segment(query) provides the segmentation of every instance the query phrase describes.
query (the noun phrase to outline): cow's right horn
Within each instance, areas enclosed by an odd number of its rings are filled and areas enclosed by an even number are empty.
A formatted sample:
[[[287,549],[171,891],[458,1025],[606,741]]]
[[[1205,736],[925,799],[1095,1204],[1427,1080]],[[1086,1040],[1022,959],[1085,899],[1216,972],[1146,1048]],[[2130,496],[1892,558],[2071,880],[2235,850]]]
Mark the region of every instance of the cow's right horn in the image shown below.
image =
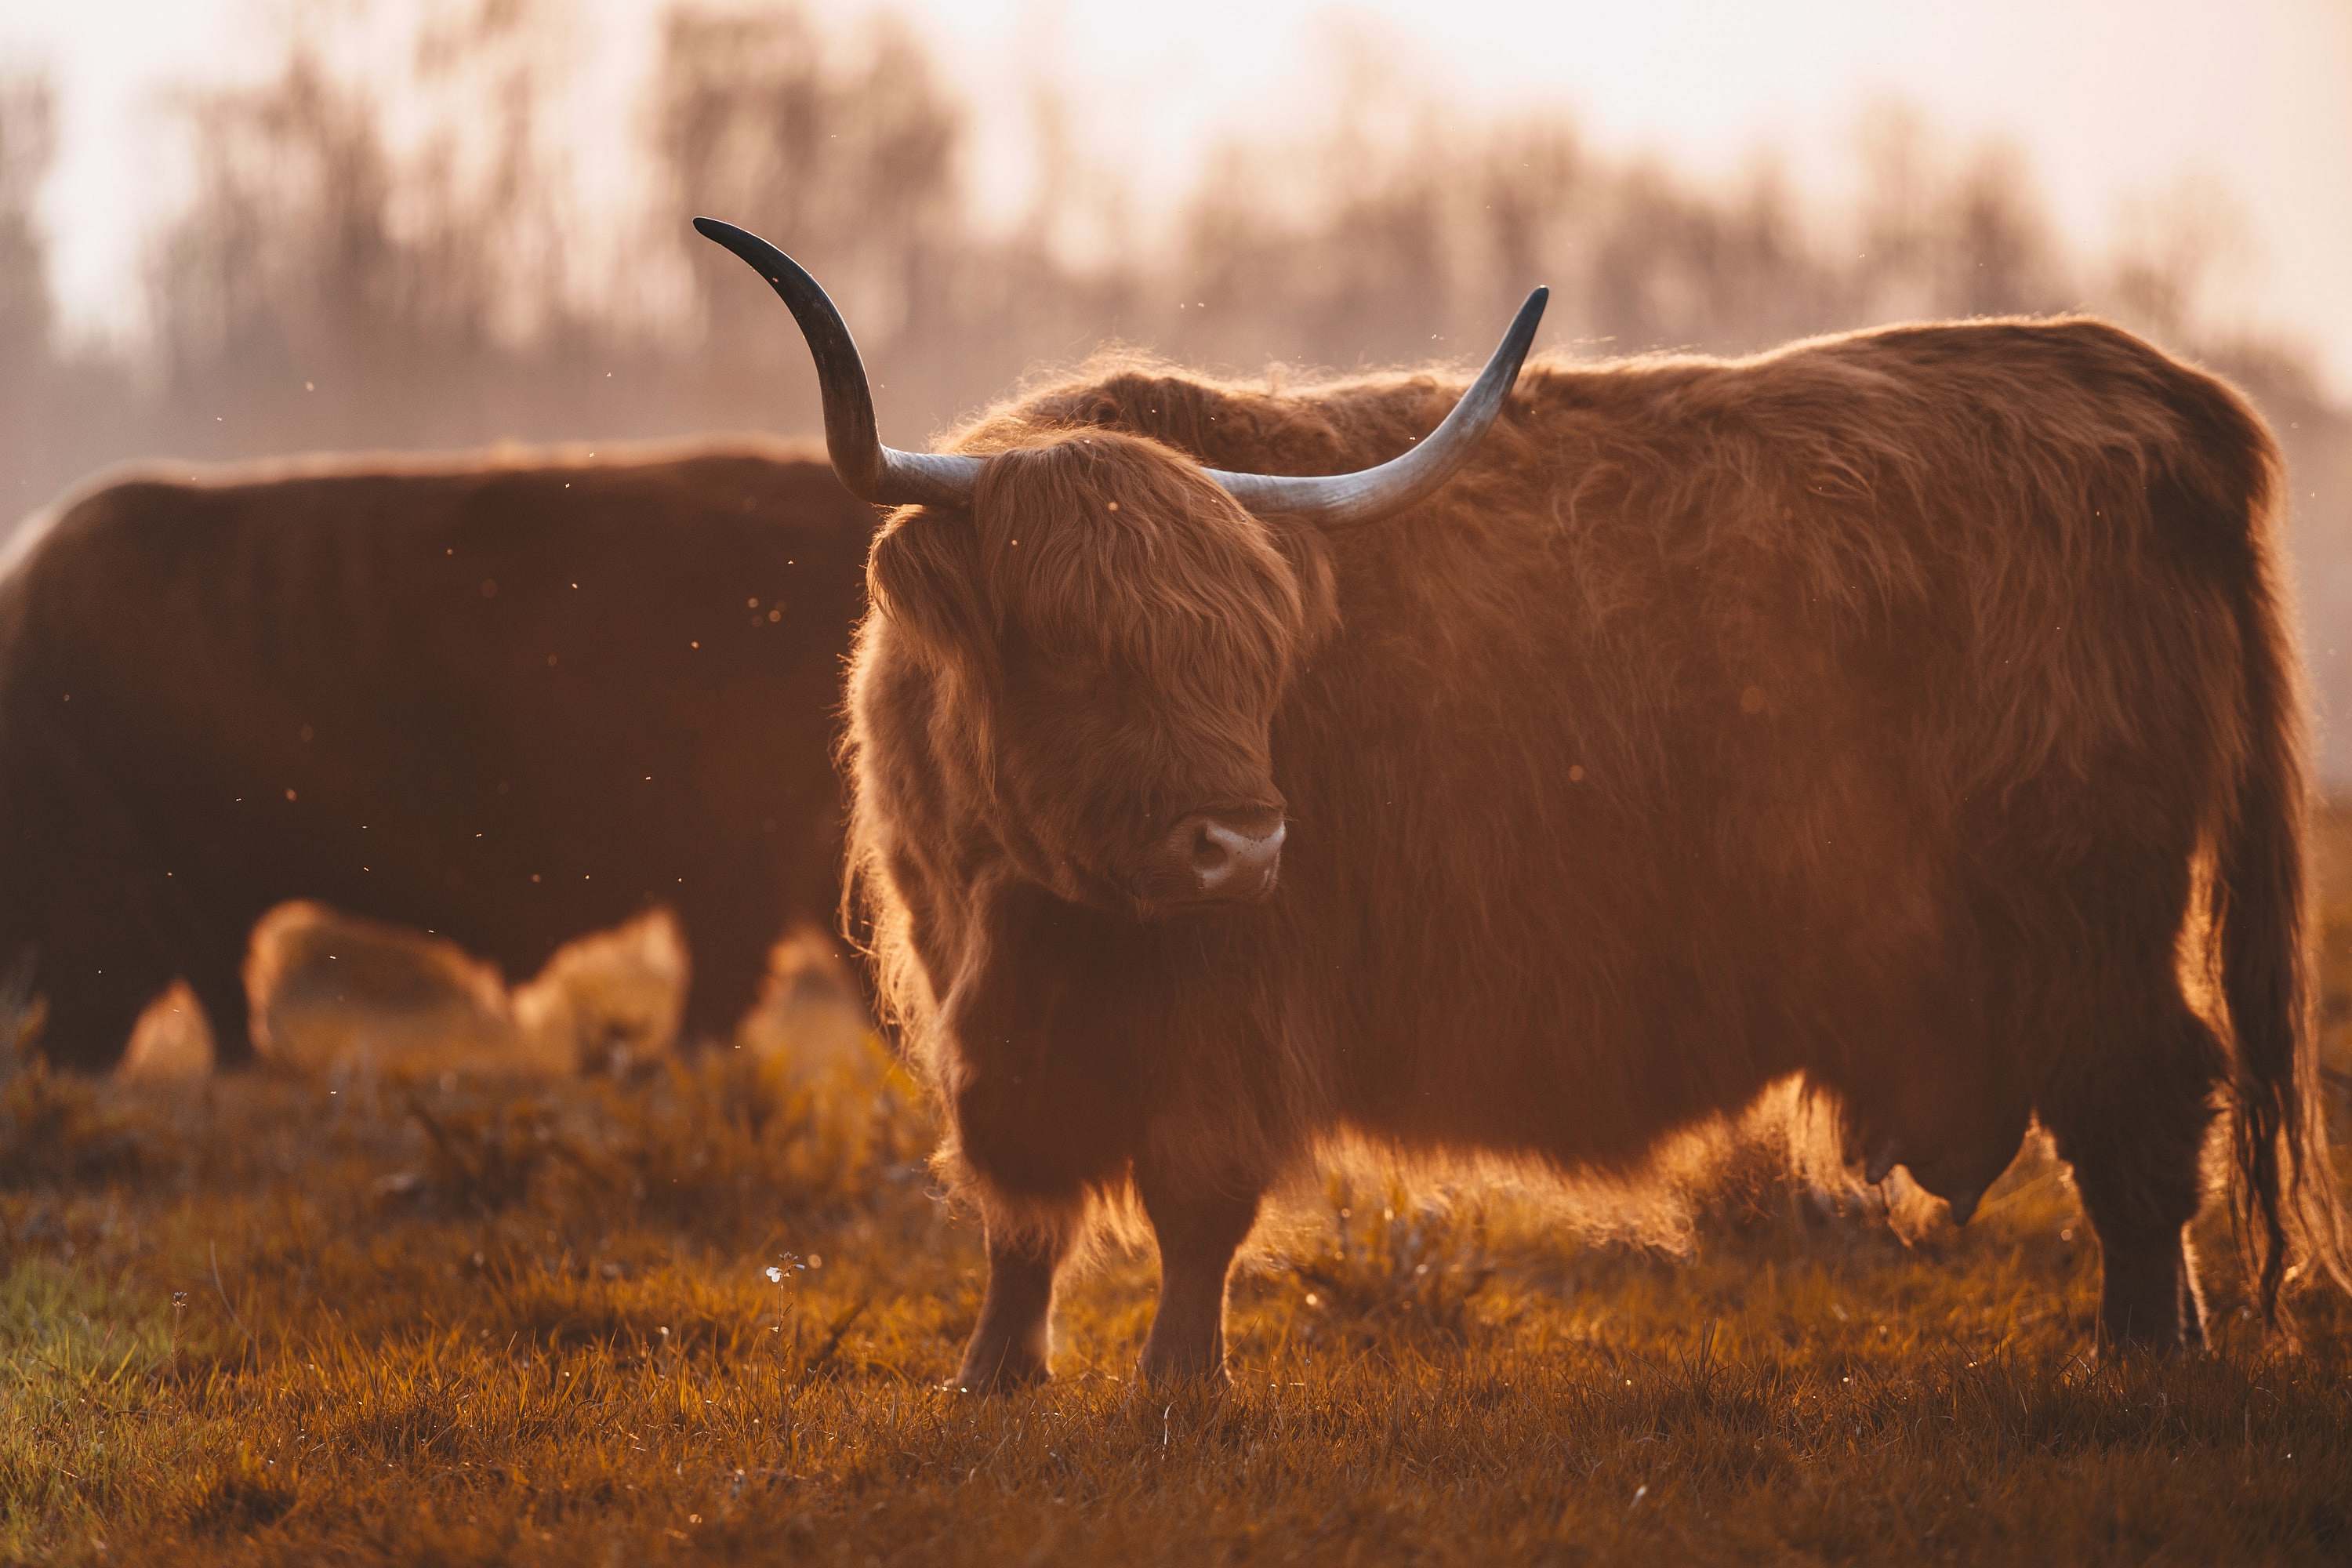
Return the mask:
[[[969,505],[983,460],[968,455],[908,453],[880,443],[868,380],[845,321],[813,277],[775,246],[733,225],[698,216],[696,229],[739,256],[761,274],[791,310],[811,349],[818,371],[828,449],[835,472],[853,493],[875,504]],[[1465,463],[1499,415],[1528,353],[1548,298],[1548,289],[1533,289],[1481,374],[1438,426],[1409,451],[1370,468],[1331,476],[1276,476],[1204,468],[1204,474],[1253,512],[1289,515],[1330,525],[1366,521],[1401,510],[1430,494]]]
[[[1328,527],[1369,521],[1403,510],[1432,493],[1466,462],[1501,412],[1530,346],[1548,299],[1548,289],[1539,286],[1531,291],[1480,374],[1437,427],[1409,450],[1375,467],[1346,474],[1312,477],[1274,476],[1207,469],[1208,475],[1253,512],[1284,514],[1311,520]]]

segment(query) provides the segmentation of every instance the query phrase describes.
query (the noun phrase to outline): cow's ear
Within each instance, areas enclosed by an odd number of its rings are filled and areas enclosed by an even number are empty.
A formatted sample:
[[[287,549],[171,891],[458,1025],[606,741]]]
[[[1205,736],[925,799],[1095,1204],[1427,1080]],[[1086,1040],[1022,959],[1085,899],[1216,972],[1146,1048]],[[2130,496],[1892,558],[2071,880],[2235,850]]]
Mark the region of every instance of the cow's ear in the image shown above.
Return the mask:
[[[1339,633],[1340,623],[1336,578],[1327,536],[1314,526],[1276,521],[1268,528],[1296,578],[1302,616],[1301,658],[1310,658]]]
[[[903,510],[887,522],[877,538],[867,565],[869,595],[878,610],[911,634],[928,658],[969,668],[994,660],[993,618],[986,604],[977,540],[971,516],[964,512],[917,508]]]

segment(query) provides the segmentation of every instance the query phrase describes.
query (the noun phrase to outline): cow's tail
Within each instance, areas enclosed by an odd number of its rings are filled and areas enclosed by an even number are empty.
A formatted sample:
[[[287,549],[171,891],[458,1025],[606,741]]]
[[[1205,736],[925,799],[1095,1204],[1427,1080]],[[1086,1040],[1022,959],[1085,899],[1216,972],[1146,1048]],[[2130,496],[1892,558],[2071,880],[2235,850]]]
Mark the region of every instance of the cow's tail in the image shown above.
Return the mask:
[[[2221,987],[2233,1044],[2234,1158],[2233,1219],[2258,1274],[2260,1303],[2267,1321],[2276,1321],[2281,1289],[2297,1270],[2315,1268],[2352,1290],[2342,1204],[2329,1154],[2313,1000],[2305,838],[2311,796],[2298,668],[2278,574],[2276,521],[2266,513],[2278,486],[2258,482],[2251,493],[2254,573],[2237,597],[2241,663],[2242,764],[2227,817],[2217,836],[2210,910],[2218,941]]]

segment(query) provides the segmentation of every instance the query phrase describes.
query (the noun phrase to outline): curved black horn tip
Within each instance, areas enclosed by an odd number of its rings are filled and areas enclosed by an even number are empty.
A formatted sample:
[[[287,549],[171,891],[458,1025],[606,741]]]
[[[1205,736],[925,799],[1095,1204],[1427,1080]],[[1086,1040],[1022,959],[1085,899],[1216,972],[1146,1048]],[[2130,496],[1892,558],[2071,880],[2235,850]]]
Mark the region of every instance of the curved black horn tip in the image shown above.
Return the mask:
[[[1506,392],[1514,385],[1530,351],[1549,299],[1549,287],[1539,285],[1532,289],[1518,310],[1476,385],[1488,386],[1498,373],[1505,376],[1500,389]]]
[[[1549,290],[1548,286],[1538,285],[1531,290],[1519,313],[1527,332],[1530,337],[1540,320],[1548,302]]]
[[[747,230],[725,221],[698,216],[692,220],[693,228],[705,237],[721,246],[765,274],[756,252],[764,243]]]

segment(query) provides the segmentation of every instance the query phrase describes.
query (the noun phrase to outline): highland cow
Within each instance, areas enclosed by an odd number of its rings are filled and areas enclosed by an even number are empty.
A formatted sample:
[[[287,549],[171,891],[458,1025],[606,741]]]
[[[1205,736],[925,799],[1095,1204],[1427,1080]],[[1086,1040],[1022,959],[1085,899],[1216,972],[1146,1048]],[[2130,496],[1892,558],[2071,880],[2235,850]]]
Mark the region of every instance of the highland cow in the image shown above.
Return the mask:
[[[822,291],[790,259],[738,229],[704,228],[752,263],[787,300],[815,352],[835,466],[851,489],[900,505],[876,541],[850,693],[853,877],[876,921],[884,987],[908,1021],[950,1121],[949,1163],[986,1221],[990,1283],[959,1381],[994,1389],[1044,1375],[1055,1272],[1102,1197],[1131,1192],[1157,1234],[1160,1308],[1142,1356],[1149,1379],[1223,1376],[1226,1278],[1265,1194],[1337,1135],[1411,1155],[1496,1154],[1575,1171],[1637,1169],[1667,1133],[1747,1106],[1792,1077],[1838,1108],[1847,1146],[1873,1179],[1897,1165],[1964,1220],[2038,1117],[2070,1163],[2104,1252],[2103,1339],[2196,1343],[2203,1331],[2194,1261],[2184,1239],[2217,1103],[2234,1128],[2235,1186],[2262,1295],[2274,1308],[2292,1249],[2343,1278],[2343,1244],[2315,1091],[2303,862],[2306,785],[2298,672],[2283,598],[2275,449],[2231,389],[2114,327],[2087,319],[1928,324],[1823,338],[1749,358],[1538,363],[1508,396],[1464,419],[1461,384],[1437,372],[1366,376],[1272,393],[1143,364],[1102,368],[980,418],[940,454],[880,447],[855,346]],[[1463,405],[1508,385],[1517,331]]]
[[[0,588],[0,954],[30,955],[49,1058],[82,1068],[114,1062],[142,1007],[177,975],[189,982],[228,1061],[248,1051],[247,942],[256,921],[281,901],[301,898],[442,934],[523,978],[570,939],[663,905],[677,913],[690,950],[689,1034],[727,1036],[758,996],[773,942],[793,920],[834,922],[839,901],[843,805],[832,758],[841,675],[876,514],[796,450],[751,442],[622,454],[328,461],[192,477],[182,471],[116,480],[84,495],[24,539]]]

